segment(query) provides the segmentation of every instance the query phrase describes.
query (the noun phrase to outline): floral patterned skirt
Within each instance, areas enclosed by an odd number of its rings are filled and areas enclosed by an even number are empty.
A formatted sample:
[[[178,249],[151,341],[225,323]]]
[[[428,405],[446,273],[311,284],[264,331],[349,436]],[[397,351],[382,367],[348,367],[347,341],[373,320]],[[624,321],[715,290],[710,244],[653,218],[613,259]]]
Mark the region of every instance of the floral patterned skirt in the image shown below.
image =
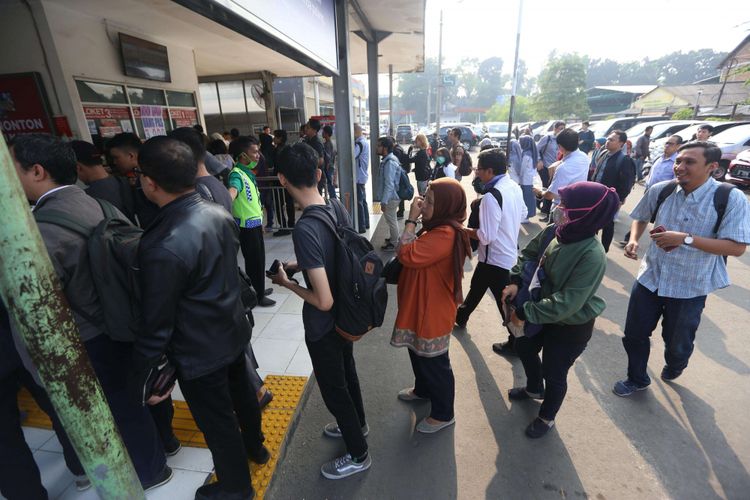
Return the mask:
[[[420,357],[436,357],[448,351],[451,332],[449,332],[444,335],[429,339],[417,335],[416,332],[406,329],[394,328],[391,339],[391,345],[395,347],[407,347]]]

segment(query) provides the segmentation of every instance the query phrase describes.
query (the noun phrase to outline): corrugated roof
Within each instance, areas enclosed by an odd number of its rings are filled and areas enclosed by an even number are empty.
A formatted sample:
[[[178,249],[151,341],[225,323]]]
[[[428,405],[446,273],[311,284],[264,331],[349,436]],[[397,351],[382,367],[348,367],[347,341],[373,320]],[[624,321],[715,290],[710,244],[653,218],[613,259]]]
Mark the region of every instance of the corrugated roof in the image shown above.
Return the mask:
[[[724,87],[722,92],[722,84],[711,84],[672,86],[659,87],[660,89],[684,100],[694,106],[698,97],[698,92],[701,91],[700,102],[700,106],[706,106],[717,103],[716,102],[721,91],[721,105],[731,105],[743,102],[750,97],[750,87],[745,86],[742,82],[729,82]]]
[[[618,92],[634,94],[644,94],[650,92],[656,88],[657,88],[657,85],[625,85],[621,86],[599,86],[593,87],[593,89],[608,90]]]

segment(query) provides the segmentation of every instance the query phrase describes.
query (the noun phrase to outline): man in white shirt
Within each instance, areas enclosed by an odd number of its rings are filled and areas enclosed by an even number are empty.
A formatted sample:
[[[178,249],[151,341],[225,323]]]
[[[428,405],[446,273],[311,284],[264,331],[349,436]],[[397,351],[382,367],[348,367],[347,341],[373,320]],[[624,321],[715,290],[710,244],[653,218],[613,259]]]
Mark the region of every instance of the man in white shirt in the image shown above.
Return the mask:
[[[553,210],[559,202],[559,190],[569,185],[579,182],[587,180],[589,169],[589,159],[587,154],[578,149],[579,134],[572,129],[566,127],[557,137],[557,144],[563,155],[562,159],[555,169],[553,178],[549,186],[545,191],[534,187],[534,193],[539,197],[552,201]]]
[[[471,314],[489,288],[494,295],[502,317],[502,291],[509,282],[509,271],[517,262],[518,237],[521,221],[526,218],[527,210],[520,187],[507,174],[507,158],[502,150],[496,148],[482,151],[478,157],[477,175],[485,185],[484,192],[479,208],[479,229],[467,229],[470,237],[479,241],[478,262],[472,277],[470,290],[462,305],[458,307],[456,318],[456,326],[465,327]],[[493,344],[493,350],[501,354],[512,352],[512,335],[508,342]]]

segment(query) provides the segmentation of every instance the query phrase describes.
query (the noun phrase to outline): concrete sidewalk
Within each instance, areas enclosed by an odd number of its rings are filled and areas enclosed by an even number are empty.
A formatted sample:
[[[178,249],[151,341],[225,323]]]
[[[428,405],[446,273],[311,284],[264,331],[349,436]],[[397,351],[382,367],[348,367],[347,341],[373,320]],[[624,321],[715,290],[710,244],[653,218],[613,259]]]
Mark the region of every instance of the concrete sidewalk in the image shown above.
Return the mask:
[[[734,286],[709,296],[689,369],[675,383],[664,383],[658,376],[663,365],[663,343],[657,334],[654,338],[650,367],[653,382],[650,389],[625,400],[610,392],[615,381],[625,377],[626,358],[621,339],[628,298],[639,263],[626,259],[615,244],[610,251],[607,272],[599,292],[608,305],[585,352],[570,371],[568,394],[551,433],[539,440],[529,440],[522,432],[538,411],[539,402],[509,402],[506,390],[526,383],[520,360],[503,358],[491,352],[491,344],[506,337],[493,301],[487,295],[472,316],[466,330],[455,330],[450,352],[456,379],[456,425],[433,435],[420,435],[413,428],[429,411],[429,403],[405,403],[396,399],[397,390],[414,385],[407,350],[390,347],[389,341],[396,310],[396,289],[391,287],[388,313],[383,328],[372,332],[354,346],[370,430],[368,441],[373,461],[370,471],[339,481],[324,480],[319,471],[321,463],[344,453],[343,442],[322,436],[322,427],[333,419],[325,408],[314,380],[309,385],[310,394],[280,462],[266,498],[280,499],[315,499],[589,498],[747,498],[750,493],[750,433],[745,431],[745,421],[750,404],[750,345],[744,337],[750,317],[750,255],[728,261]],[[616,237],[622,237],[630,223],[624,211],[616,228]],[[639,186],[628,201],[628,209],[642,196]],[[468,263],[463,290],[467,293],[472,269]],[[376,246],[382,241],[381,226],[373,241]],[[521,245],[530,238],[523,234]]]

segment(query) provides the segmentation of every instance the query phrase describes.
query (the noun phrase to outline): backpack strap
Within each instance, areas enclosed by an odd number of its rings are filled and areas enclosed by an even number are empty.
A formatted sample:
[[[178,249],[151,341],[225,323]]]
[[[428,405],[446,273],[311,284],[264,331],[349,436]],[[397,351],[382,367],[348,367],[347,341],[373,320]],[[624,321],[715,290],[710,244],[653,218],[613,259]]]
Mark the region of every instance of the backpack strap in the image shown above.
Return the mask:
[[[342,239],[338,233],[338,222],[333,220],[332,216],[322,213],[321,214],[321,210],[311,210],[308,215],[315,219],[320,221],[324,223],[329,230],[333,233],[338,240]]]
[[[713,228],[713,234],[718,234],[728,203],[731,192],[735,187],[732,183],[721,182],[714,194],[713,202],[717,215],[717,220]]]
[[[34,212],[34,217],[37,223],[46,223],[55,225],[71,231],[87,239],[92,234],[92,228],[81,223],[70,215],[69,213],[57,210],[45,210],[41,212]]]
[[[484,194],[492,194],[501,210],[503,206],[503,199],[502,195],[498,190],[493,187],[489,191],[489,192]],[[489,259],[489,255],[490,245],[486,245],[487,248],[485,260],[485,263],[487,263]],[[480,199],[480,206],[481,204],[481,197]]]
[[[657,197],[656,206],[652,214],[650,221],[651,223],[655,223],[656,216],[660,207],[663,203],[669,196],[673,194],[677,186],[677,182],[678,181],[674,180],[662,188]]]

